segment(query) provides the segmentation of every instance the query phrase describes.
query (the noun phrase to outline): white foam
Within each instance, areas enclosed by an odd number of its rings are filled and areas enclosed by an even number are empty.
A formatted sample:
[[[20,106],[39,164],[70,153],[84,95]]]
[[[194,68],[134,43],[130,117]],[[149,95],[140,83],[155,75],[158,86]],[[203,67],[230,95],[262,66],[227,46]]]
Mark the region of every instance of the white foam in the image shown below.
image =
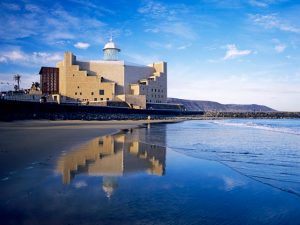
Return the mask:
[[[300,135],[300,131],[294,130],[290,128],[284,127],[273,127],[269,125],[255,124],[257,123],[249,122],[239,123],[224,121],[213,121],[213,123],[226,126],[232,126],[246,128],[250,128],[264,130],[274,132],[285,133],[287,134]]]

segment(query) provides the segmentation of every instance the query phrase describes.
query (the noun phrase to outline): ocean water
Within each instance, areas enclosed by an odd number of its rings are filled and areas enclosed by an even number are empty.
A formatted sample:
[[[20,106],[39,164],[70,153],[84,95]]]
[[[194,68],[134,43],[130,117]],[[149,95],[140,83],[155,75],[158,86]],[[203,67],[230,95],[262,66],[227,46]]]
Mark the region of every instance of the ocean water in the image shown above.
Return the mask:
[[[124,130],[118,134],[98,137],[67,150],[63,150],[50,161],[30,161],[25,169],[16,171],[12,167],[10,173],[0,179],[0,214],[1,224],[300,224],[300,120],[254,120],[235,120],[189,121],[178,123],[145,125],[137,129]]]
[[[294,194],[300,196],[300,120],[292,119],[272,120],[234,119],[232,120],[206,121],[194,121],[176,125],[172,127],[173,131],[168,140],[168,145],[177,151],[194,157],[199,158],[217,161],[244,175],[263,183]],[[183,144],[175,138],[177,128],[181,134],[186,137]],[[185,129],[180,129],[182,125]]]

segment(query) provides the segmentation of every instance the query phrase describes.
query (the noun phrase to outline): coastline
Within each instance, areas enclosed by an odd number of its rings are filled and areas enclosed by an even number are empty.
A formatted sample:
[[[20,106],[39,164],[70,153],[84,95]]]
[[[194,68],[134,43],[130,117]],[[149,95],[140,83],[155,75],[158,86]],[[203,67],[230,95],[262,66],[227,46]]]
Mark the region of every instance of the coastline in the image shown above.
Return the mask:
[[[130,129],[150,123],[164,123],[181,122],[181,119],[171,120],[126,120],[118,121],[114,120],[108,121],[78,121],[74,120],[64,121],[36,120],[29,120],[9,122],[0,122],[0,135],[1,139],[0,146],[0,179],[5,179],[9,174],[21,169],[26,168],[35,162],[51,163],[55,161],[58,155],[65,151],[67,151],[78,145],[80,145],[96,137],[114,134],[119,132],[124,129]]]
[[[49,224],[62,222],[77,223],[79,217],[85,218],[84,223],[93,224],[95,218],[105,224],[124,222],[123,214],[141,215],[141,217],[134,216],[130,223],[146,218],[145,223],[152,223],[154,218],[148,218],[149,213],[156,215],[155,223],[173,221],[178,212],[178,205],[185,198],[184,205],[193,206],[187,210],[182,219],[184,223],[203,222],[198,214],[220,221],[214,213],[224,212],[232,221],[240,215],[252,224],[258,224],[257,220],[248,215],[249,210],[255,209],[255,213],[270,221],[263,212],[265,208],[273,209],[274,215],[270,224],[289,221],[291,216],[299,214],[299,199],[285,190],[296,187],[274,180],[253,179],[258,167],[267,179],[285,170],[281,165],[289,158],[283,158],[281,153],[275,162],[272,154],[268,154],[263,143],[272,141],[275,152],[282,153],[281,148],[287,143],[296,143],[296,145],[290,145],[292,152],[297,150],[297,136],[288,135],[281,141],[282,134],[274,132],[256,131],[249,129],[237,129],[233,126],[218,126],[208,121],[177,123],[167,126],[151,126],[147,129],[144,121],[43,121],[32,120],[7,123],[0,123],[1,143],[9,141],[19,147],[17,154],[1,164],[6,164],[7,175],[0,177],[2,188],[2,218],[6,221],[43,221],[55,211],[56,217],[50,220]],[[285,217],[281,217],[282,204],[287,208]],[[163,210],[160,214],[156,214],[158,201]],[[240,170],[240,162],[247,166],[248,170]],[[102,138],[98,136],[113,134],[121,130],[119,134]],[[11,141],[9,134],[15,134],[19,137]],[[180,121],[150,121],[150,123],[169,122]],[[297,176],[290,174],[291,180],[298,180]],[[168,149],[159,143],[168,143]],[[233,213],[228,214],[228,203],[232,206],[229,211]],[[240,224],[244,221],[238,220],[232,224]],[[290,158],[291,166],[295,165],[295,161]],[[267,173],[270,167],[274,169],[272,173]],[[40,147],[40,140],[46,143]],[[36,146],[33,150],[27,145]],[[3,155],[13,153],[0,152]],[[250,160],[258,164],[249,164]],[[170,217],[164,217],[170,212]],[[4,131],[6,138],[1,135]],[[38,212],[37,216],[31,212]],[[229,159],[233,159],[230,164]]]

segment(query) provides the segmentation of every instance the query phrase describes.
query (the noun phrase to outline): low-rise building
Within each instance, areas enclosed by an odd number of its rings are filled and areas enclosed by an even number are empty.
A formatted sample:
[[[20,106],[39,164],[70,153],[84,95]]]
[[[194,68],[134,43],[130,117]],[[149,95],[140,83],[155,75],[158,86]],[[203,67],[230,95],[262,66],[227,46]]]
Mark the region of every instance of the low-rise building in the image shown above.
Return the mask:
[[[41,67],[39,74],[40,74],[40,80],[41,90],[43,94],[58,94],[59,92],[59,69],[55,67]]]

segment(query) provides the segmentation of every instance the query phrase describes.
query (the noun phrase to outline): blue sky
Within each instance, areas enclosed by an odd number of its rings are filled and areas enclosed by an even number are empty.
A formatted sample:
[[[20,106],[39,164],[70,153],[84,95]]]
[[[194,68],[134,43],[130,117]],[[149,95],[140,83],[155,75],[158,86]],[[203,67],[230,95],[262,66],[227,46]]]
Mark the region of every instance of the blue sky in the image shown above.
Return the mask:
[[[38,73],[41,66],[55,66],[56,62],[62,59],[64,51],[72,51],[80,60],[93,60],[102,59],[102,48],[112,32],[115,41],[122,49],[120,58],[135,63],[146,64],[162,60],[168,62],[168,97],[217,101],[221,103],[262,104],[284,111],[300,111],[300,0],[201,0],[173,1],[140,0],[88,1],[80,0],[58,1],[33,1],[29,0],[17,1],[2,0],[0,4],[0,81],[13,83],[12,75],[18,73],[22,75],[21,86],[28,87],[32,81],[39,81]],[[9,85],[1,84],[1,90],[7,89]]]

